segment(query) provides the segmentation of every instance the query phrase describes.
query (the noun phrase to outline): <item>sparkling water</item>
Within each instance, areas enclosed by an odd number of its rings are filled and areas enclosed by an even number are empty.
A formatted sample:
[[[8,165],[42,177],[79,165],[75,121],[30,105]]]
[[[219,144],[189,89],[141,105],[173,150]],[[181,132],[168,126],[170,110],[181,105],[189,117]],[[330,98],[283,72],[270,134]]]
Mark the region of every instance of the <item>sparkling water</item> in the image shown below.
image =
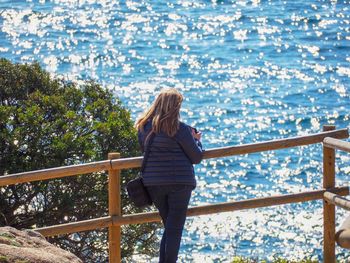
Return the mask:
[[[350,1],[258,1],[189,1],[185,0],[153,1],[62,0],[50,1],[1,1],[0,2],[0,56],[20,63],[37,61],[52,74],[76,81],[94,79],[111,89],[131,111],[134,120],[152,101],[162,87],[176,87],[186,96],[181,113],[182,120],[202,131],[205,149],[242,144],[319,132],[324,124],[333,124],[340,128],[349,128],[350,28]],[[259,260],[281,256],[291,259],[311,258],[322,260],[322,201],[310,202],[188,218],[180,253],[180,262],[230,262],[234,256],[250,257]],[[310,146],[216,159],[209,159],[196,166],[197,186],[191,201],[192,206],[320,189],[322,185],[322,145]],[[350,174],[350,154],[338,152],[337,157],[337,185],[347,185]],[[346,262],[350,260],[350,252],[337,248],[337,259]],[[341,224],[347,213],[337,209],[337,225]]]

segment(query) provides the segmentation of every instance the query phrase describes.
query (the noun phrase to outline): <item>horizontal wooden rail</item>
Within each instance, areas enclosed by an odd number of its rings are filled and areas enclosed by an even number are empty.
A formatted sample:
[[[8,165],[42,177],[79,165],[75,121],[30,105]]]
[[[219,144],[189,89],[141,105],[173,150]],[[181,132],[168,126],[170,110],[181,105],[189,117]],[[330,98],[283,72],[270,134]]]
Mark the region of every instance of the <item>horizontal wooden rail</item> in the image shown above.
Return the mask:
[[[123,158],[115,160],[106,160],[97,162],[53,168],[28,172],[0,176],[0,186],[10,185],[12,184],[44,180],[95,172],[112,169],[123,169],[140,167],[142,162],[143,157],[134,157],[130,158]],[[217,148],[206,150],[204,153],[204,159],[230,156],[265,151],[281,149],[318,143],[323,142],[324,138],[331,137],[340,139],[349,138],[349,133],[347,129],[340,129],[337,130],[322,132],[315,134],[308,135],[261,142],[250,144]]]
[[[350,153],[350,142],[339,140],[340,139],[335,139],[330,137],[326,137],[323,142],[323,145],[329,148],[337,149],[338,150],[342,150]]]
[[[191,217],[192,216],[206,215],[210,214],[256,208],[272,206],[298,202],[304,202],[314,200],[323,199],[323,195],[326,190],[316,190],[294,194],[280,195],[240,201],[236,201],[192,207],[188,209],[187,216]],[[99,219],[95,219],[53,226],[35,229],[37,231],[41,233],[45,236],[51,236],[95,229],[96,227],[100,228],[109,226],[109,224],[118,225],[137,224],[161,221],[158,212],[146,212],[148,213],[143,213],[120,216],[107,217]],[[349,187],[335,187],[337,188],[327,190],[342,195],[349,195]]]
[[[324,199],[328,202],[332,204],[342,208],[346,210],[350,211],[350,200],[347,199],[343,197],[333,193],[326,191],[324,194]]]
[[[209,150],[204,153],[204,159],[223,157],[227,156],[245,154],[266,151],[282,149],[319,143],[323,141],[325,137],[331,137],[341,139],[348,138],[349,134],[348,129],[342,129],[322,132],[315,134],[293,137],[268,141],[242,145],[238,146],[225,147]]]
[[[348,129],[339,129],[330,131],[322,132],[315,134],[294,137],[274,140],[249,144],[234,146],[223,147],[206,150],[203,157],[205,159],[224,157],[237,155],[244,154],[275,150],[307,145],[323,142],[324,138],[331,137],[341,139],[348,138],[349,134]],[[131,168],[140,167],[142,162],[142,157],[138,157],[134,158],[126,158],[112,161],[112,169],[124,169]]]
[[[8,175],[0,176],[0,186],[36,181],[43,180],[59,178],[77,175],[88,173],[96,172],[110,169],[111,165],[109,160],[105,160],[103,161],[93,162],[84,164],[72,165],[46,169],[34,171],[20,173]]]
[[[56,235],[72,233],[86,231],[103,228],[110,226],[112,223],[112,218],[111,216],[107,216],[105,217],[104,217],[92,219],[69,223],[39,228],[38,228],[34,230],[45,236],[52,236]]]
[[[241,201],[234,201],[222,203],[206,205],[195,207],[189,208],[187,214],[188,217],[194,216],[205,215],[217,213],[241,210],[279,205],[298,202],[302,202],[321,199],[323,198],[323,193],[327,190],[315,190],[311,191],[293,194],[281,195],[252,199],[245,200]],[[128,224],[137,224],[151,222],[155,221],[159,221],[159,217],[157,217],[157,213],[153,212],[143,213],[139,214],[127,215],[117,218],[113,218],[113,224],[123,225]],[[349,195],[349,189],[346,185],[346,187],[338,187],[331,190],[340,195]]]

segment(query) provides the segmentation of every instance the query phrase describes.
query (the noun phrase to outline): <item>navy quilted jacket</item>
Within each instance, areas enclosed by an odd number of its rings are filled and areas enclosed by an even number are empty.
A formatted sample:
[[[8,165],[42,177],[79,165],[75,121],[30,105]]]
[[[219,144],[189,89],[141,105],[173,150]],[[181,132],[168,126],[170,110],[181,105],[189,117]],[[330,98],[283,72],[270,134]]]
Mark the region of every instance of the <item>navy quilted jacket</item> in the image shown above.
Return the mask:
[[[144,185],[147,186],[158,185],[181,184],[196,186],[196,182],[194,174],[193,164],[197,164],[202,160],[203,152],[201,143],[193,138],[190,126],[180,122],[180,126],[179,129],[174,137],[170,137],[162,132],[155,135],[149,149],[149,154],[142,173]],[[143,132],[139,131],[138,136],[139,142],[143,153],[145,140],[152,127],[151,120],[145,126]]]

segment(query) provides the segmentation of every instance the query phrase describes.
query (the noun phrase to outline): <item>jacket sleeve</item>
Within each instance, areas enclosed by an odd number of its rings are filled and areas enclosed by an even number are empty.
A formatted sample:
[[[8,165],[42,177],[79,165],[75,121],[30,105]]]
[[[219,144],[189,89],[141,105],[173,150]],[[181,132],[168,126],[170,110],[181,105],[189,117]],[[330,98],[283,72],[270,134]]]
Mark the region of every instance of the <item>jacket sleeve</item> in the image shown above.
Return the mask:
[[[202,151],[203,153],[204,151],[201,141],[200,141],[197,139],[195,139],[195,141],[197,145]]]
[[[203,153],[202,146],[200,142],[195,140],[192,134],[191,129],[190,127],[186,125],[187,126],[183,126],[179,129],[181,130],[177,137],[177,141],[180,145],[185,153],[188,157],[191,160],[192,164],[196,164],[200,163],[203,158]]]
[[[138,140],[140,148],[143,154],[144,150],[143,137],[141,132],[139,130],[138,133]]]

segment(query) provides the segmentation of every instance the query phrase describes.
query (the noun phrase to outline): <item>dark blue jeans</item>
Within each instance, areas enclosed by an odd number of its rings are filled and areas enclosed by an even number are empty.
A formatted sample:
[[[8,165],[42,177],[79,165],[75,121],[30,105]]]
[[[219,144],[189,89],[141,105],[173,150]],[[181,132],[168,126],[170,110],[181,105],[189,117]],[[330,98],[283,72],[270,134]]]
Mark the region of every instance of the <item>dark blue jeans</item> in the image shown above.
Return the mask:
[[[188,206],[192,191],[194,187],[189,185],[162,185],[160,186],[151,186],[147,187],[152,200],[158,210],[163,222],[164,230],[161,241],[160,250],[159,263],[175,263],[177,259],[180,246],[181,238],[186,216]]]

